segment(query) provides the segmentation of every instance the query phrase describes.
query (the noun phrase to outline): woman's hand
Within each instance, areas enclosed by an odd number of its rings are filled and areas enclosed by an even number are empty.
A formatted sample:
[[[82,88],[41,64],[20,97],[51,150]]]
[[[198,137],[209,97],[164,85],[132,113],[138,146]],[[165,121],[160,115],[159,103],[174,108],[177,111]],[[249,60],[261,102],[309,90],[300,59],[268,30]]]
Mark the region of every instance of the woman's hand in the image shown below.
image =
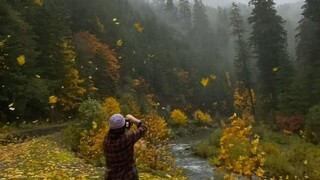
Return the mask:
[[[129,115],[126,115],[126,119],[133,123],[137,124],[141,121],[139,120],[132,115],[131,114],[127,114]]]

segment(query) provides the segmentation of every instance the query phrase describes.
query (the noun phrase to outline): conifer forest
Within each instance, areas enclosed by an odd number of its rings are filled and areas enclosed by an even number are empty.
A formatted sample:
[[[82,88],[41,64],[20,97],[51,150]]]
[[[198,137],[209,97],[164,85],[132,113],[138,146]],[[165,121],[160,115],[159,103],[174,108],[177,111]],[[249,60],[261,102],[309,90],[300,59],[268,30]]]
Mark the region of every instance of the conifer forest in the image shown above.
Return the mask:
[[[225,6],[213,5],[204,0],[0,0],[0,179],[103,179],[106,165],[102,145],[109,128],[109,117],[114,114],[131,114],[145,122],[148,132],[135,144],[134,152],[140,180],[172,179],[180,180],[223,179],[227,180],[248,179],[288,180],[295,179],[320,180],[320,0],[299,0],[283,3],[279,0],[248,0],[244,3],[236,1]],[[197,159],[207,166],[195,165]],[[191,158],[187,163],[182,163],[185,158]],[[129,131],[135,131],[134,125]]]

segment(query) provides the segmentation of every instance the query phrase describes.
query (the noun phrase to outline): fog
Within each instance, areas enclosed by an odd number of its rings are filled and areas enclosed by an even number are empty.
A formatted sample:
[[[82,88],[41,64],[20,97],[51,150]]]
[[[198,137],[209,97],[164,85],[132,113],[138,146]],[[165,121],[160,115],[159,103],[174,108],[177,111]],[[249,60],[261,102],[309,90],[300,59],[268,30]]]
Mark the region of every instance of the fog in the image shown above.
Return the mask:
[[[215,7],[216,6],[229,6],[233,3],[231,2],[237,2],[245,4],[248,4],[249,0],[203,0],[204,4]],[[275,2],[277,6],[278,5],[289,3],[301,2],[303,0],[274,0],[274,2]]]

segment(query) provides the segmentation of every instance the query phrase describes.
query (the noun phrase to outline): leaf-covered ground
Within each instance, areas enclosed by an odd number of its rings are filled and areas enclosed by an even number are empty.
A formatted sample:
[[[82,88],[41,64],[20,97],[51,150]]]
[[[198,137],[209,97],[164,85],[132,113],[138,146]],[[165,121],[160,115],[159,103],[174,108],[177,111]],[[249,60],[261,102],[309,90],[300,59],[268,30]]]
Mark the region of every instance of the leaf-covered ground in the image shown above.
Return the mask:
[[[78,158],[70,151],[64,148],[59,141],[59,135],[55,134],[49,136],[34,138],[22,143],[14,143],[6,145],[0,145],[0,178],[9,179],[17,179],[15,178],[24,179],[102,179],[104,170],[104,168],[98,167],[85,163],[82,159]],[[141,180],[158,179],[165,179],[167,178],[157,176],[147,173],[140,173],[139,175]],[[168,176],[167,179],[173,179],[172,177]]]

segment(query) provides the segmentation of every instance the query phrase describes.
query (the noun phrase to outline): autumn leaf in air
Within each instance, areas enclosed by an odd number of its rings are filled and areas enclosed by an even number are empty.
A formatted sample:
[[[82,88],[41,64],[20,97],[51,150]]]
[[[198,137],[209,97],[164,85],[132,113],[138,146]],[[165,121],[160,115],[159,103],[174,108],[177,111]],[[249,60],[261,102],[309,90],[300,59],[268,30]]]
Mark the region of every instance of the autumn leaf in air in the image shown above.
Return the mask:
[[[49,102],[47,103],[52,104],[53,104],[57,103],[58,99],[56,96],[50,96],[49,98]]]
[[[116,44],[118,45],[116,46],[120,46],[119,47],[123,45],[123,41],[120,39],[118,40],[117,40]]]
[[[25,57],[26,56],[22,55],[18,57],[17,60],[18,64],[20,65],[24,65],[25,63]]]
[[[117,19],[118,18],[113,18],[113,23],[117,25],[121,24],[120,23]]]
[[[140,23],[136,23],[135,22],[134,27],[137,31],[141,33],[142,31],[143,33],[144,28],[142,27]]]
[[[218,79],[217,78],[215,74],[211,74],[210,77],[210,79],[214,81],[214,80]]]
[[[280,69],[277,67],[273,67],[272,70],[274,72],[276,72]]]
[[[204,88],[205,87],[208,85],[209,79],[210,78],[202,78],[202,80],[200,82]]]

